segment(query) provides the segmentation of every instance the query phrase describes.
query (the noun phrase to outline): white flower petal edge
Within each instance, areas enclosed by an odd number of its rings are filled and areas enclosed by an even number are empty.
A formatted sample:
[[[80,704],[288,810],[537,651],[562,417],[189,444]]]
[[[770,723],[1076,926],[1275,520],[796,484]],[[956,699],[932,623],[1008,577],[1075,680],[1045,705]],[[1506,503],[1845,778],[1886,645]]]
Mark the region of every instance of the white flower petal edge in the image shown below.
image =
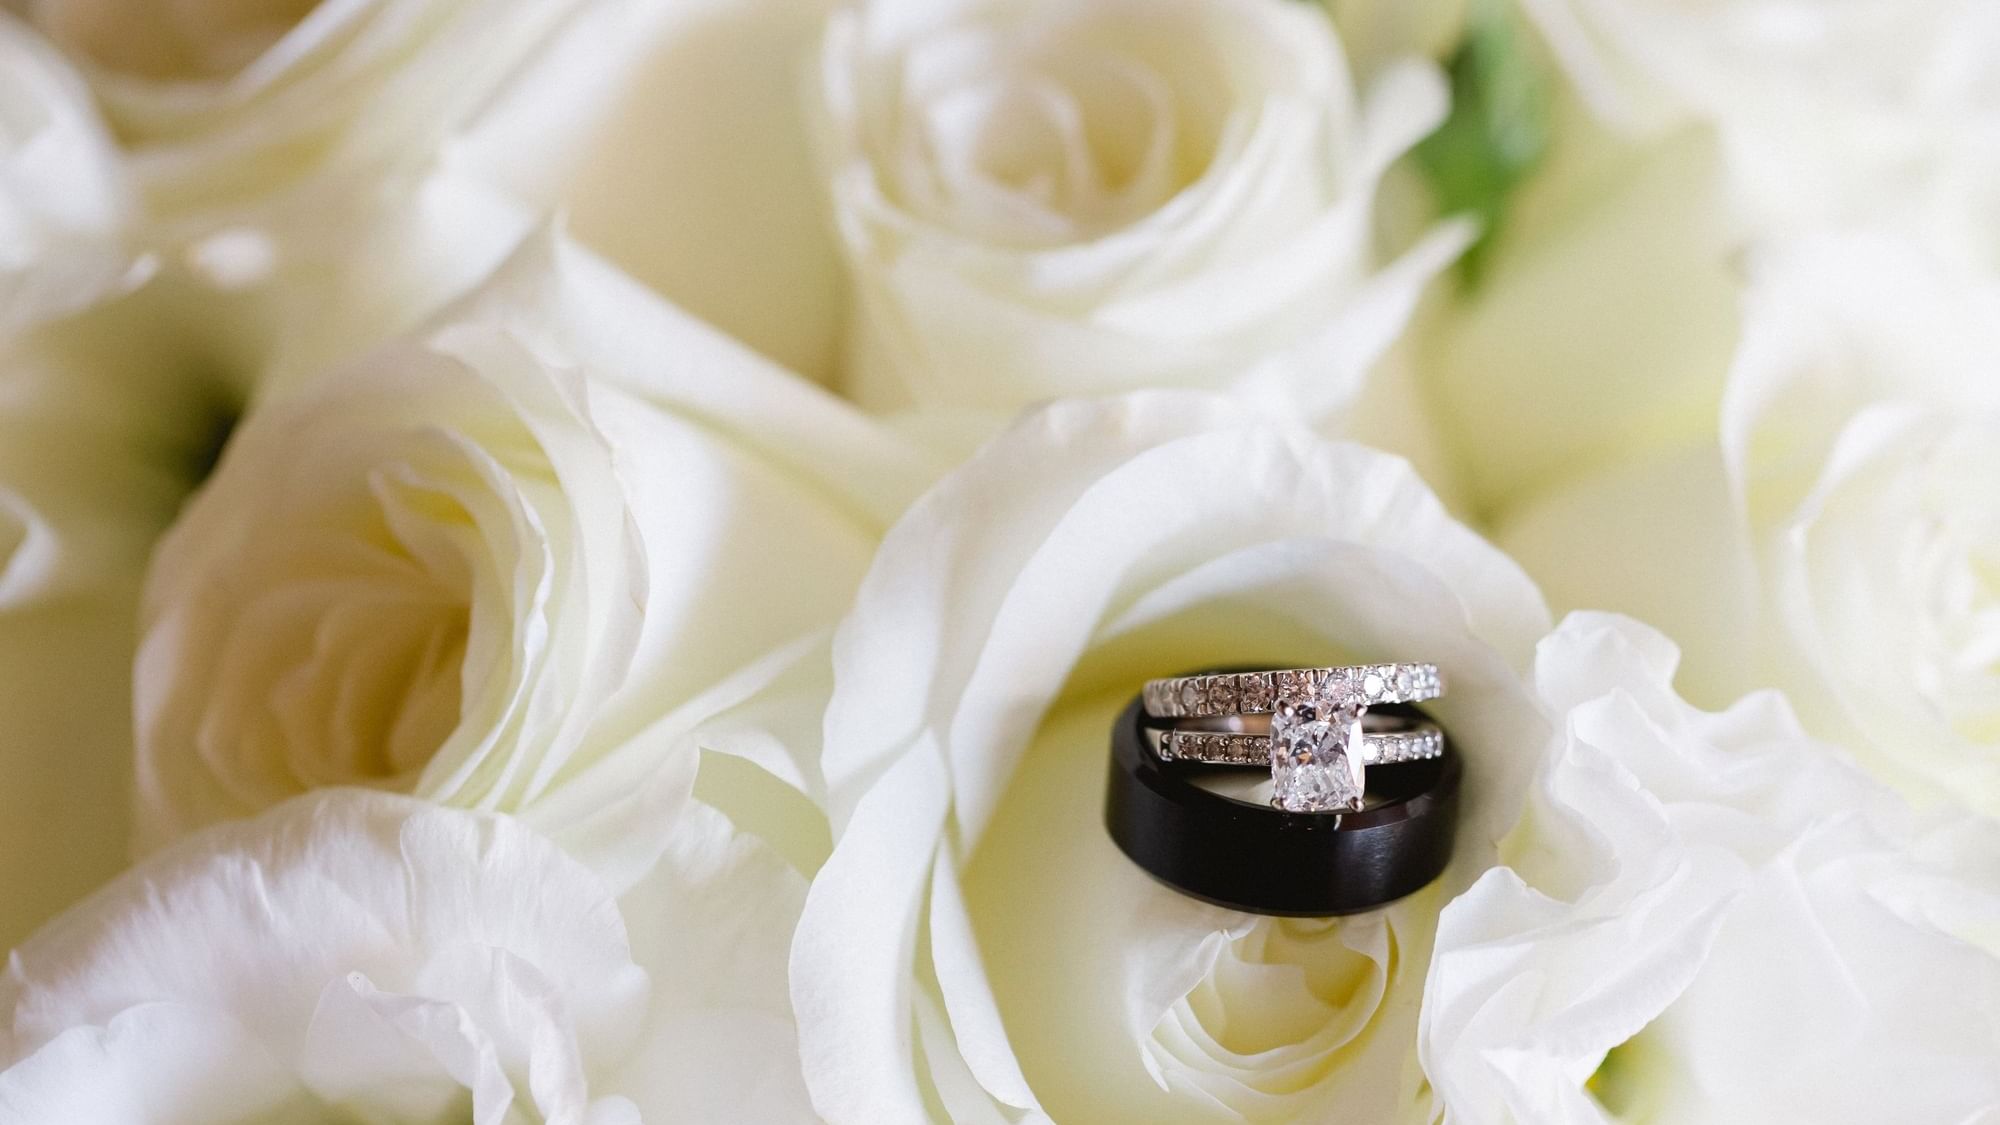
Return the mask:
[[[24,1065],[0,1077],[0,1105],[26,1110],[66,1091],[82,1097],[100,1076],[108,1088],[173,1095],[159,1110],[185,1121],[234,1101],[236,1111],[272,1112],[308,1098],[391,1116],[437,1111],[464,1098],[477,1122],[503,1121],[516,1101],[545,1119],[583,1120],[591,1065],[623,1060],[646,1014],[648,978],[633,961],[616,903],[600,882],[553,846],[507,820],[443,810],[389,795],[345,791],[301,800],[260,819],[217,828],[163,854],[47,927],[12,957],[0,997],[9,1019],[0,1057]]]
[[[1258,360],[1257,378],[1315,416],[1343,407],[1401,326],[1424,283],[1462,248],[1466,231],[1448,225],[1378,275],[1372,241],[1375,188],[1385,168],[1444,117],[1446,89],[1434,66],[1413,59],[1385,69],[1359,98],[1325,12],[1251,0],[997,4],[979,0],[941,4],[880,0],[834,16],[822,51],[818,92],[836,217],[854,284],[851,383],[861,401],[1007,412],[1049,397],[1163,385],[1222,387]]]
[[[453,1110],[483,1125],[529,1119],[597,1125],[676,1117],[703,1120],[798,1120],[805,1112],[782,977],[785,940],[803,895],[803,880],[709,810],[694,803],[667,810],[663,861],[621,901],[589,871],[516,821],[366,791],[340,790],[299,798],[259,818],[207,830],[156,856],[47,928],[16,953],[0,986],[0,1117],[25,1123],[204,1122],[334,1110],[391,1120],[428,1119]]]
[[[1677,653],[1665,638],[1626,618],[1575,614],[1539,647],[1537,688],[1560,733],[1519,833],[1505,846],[1510,858],[1444,909],[1425,994],[1422,1058],[1451,1119],[1465,1123],[1972,1120],[2000,1105],[2000,954],[1993,940],[2000,902],[1990,875],[2000,847],[1989,827],[1965,825],[1922,832],[1895,798],[1826,745],[1809,740],[1778,696],[1755,695],[1718,714],[1685,705],[1670,688]]]
[[[124,242],[134,208],[126,171],[114,145],[91,104],[89,91],[61,56],[8,12],[0,12],[0,135],[0,335],[9,335],[34,322],[77,310],[116,286],[132,258]]]
[[[1545,737],[1520,677],[1548,619],[1533,586],[1502,556],[1450,518],[1404,462],[1355,446],[1326,442],[1208,395],[1157,393],[1050,406],[1028,417],[920,501],[890,533],[836,642],[824,761],[837,843],[811,890],[791,959],[807,1080],[822,1116],[856,1122],[1033,1117],[1299,1117],[1338,1103],[1371,1120],[1419,1111],[1412,1022],[1429,926],[1443,889],[1368,918],[1306,926],[1215,911],[1160,888],[1115,851],[1100,824],[1106,737],[1114,712],[1145,677],[1229,662],[1338,662],[1338,658],[1435,660],[1448,668],[1452,689],[1439,711],[1465,749],[1469,779],[1458,884],[1486,865]]]
[[[243,815],[320,784],[365,784],[405,790],[452,805],[521,812],[574,848],[592,840],[593,864],[643,867],[648,857],[620,843],[649,838],[606,823],[613,809],[644,819],[654,771],[675,754],[693,754],[689,736],[705,717],[752,694],[777,651],[823,631],[845,607],[883,528],[931,474],[904,444],[817,388],[755,357],[555,235],[532,240],[493,280],[425,328],[303,388],[259,404],[233,439],[216,474],[162,543],[149,579],[136,684],[141,810],[149,843],[224,817]]]
[[[672,813],[660,863],[619,900],[637,959],[653,981],[653,1007],[635,1048],[604,1087],[630,1098],[650,1121],[801,1123],[812,1119],[787,984],[787,958],[806,892],[806,879],[759,838],[740,830],[714,808],[693,800]]]

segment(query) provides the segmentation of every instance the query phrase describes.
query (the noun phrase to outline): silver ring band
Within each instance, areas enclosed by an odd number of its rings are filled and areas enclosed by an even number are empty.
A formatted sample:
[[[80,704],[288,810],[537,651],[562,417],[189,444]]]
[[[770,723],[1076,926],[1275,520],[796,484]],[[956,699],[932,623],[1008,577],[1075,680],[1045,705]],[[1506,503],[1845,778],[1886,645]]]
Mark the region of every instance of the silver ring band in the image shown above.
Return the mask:
[[[1224,733],[1176,729],[1153,729],[1147,733],[1154,753],[1164,761],[1184,761],[1223,765],[1268,766],[1272,764],[1272,740],[1268,734]],[[1383,765],[1441,757],[1444,751],[1444,735],[1435,725],[1423,723],[1410,730],[1389,732],[1364,732],[1359,752],[1363,765]]]
[[[1271,712],[1284,702],[1303,702],[1320,693],[1332,681],[1361,708],[1386,703],[1411,703],[1437,698],[1444,693],[1442,676],[1435,665],[1423,663],[1396,663],[1175,677],[1147,681],[1143,691],[1143,703],[1147,716],[1164,719],[1194,718]]]

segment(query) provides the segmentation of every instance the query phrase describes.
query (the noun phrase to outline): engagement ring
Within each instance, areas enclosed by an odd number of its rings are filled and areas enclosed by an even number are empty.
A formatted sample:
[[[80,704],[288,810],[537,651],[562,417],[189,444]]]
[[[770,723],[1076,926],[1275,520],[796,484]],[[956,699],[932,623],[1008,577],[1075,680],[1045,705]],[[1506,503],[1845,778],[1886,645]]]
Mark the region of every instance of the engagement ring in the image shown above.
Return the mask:
[[[1273,781],[1272,806],[1290,812],[1354,811],[1363,808],[1367,767],[1435,758],[1443,753],[1443,736],[1436,726],[1422,719],[1367,714],[1370,706],[1424,701],[1443,694],[1442,679],[1435,665],[1403,663],[1175,677],[1148,681],[1141,696],[1146,715],[1171,724],[1153,727],[1147,736],[1154,753],[1163,760],[1235,766],[1269,764]]]

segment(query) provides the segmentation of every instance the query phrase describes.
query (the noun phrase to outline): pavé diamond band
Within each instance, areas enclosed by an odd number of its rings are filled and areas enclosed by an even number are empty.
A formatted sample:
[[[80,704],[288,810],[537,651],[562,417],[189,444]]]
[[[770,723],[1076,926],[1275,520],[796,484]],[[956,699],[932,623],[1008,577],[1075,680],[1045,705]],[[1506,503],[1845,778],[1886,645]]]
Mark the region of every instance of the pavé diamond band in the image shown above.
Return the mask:
[[[1386,703],[1408,703],[1434,699],[1443,693],[1442,676],[1435,665],[1423,663],[1385,664],[1225,673],[1155,679],[1146,683],[1143,693],[1145,713],[1154,718],[1177,719],[1271,712],[1284,700],[1299,701],[1309,699],[1329,685],[1338,685],[1344,694],[1358,694],[1362,707]]]
[[[1367,766],[1412,760],[1411,751],[1430,749],[1430,757],[1442,752],[1442,736],[1425,723],[1436,739],[1400,737],[1386,744],[1363,723],[1370,706],[1410,703],[1439,697],[1444,689],[1441,675],[1433,664],[1399,663],[1341,667],[1222,673],[1152,680],[1142,690],[1142,706],[1149,717],[1167,722],[1155,751],[1179,759],[1226,764],[1254,764],[1260,749],[1273,774],[1272,806],[1290,812],[1337,812],[1363,809]],[[1268,734],[1256,732],[1247,723],[1268,722]]]
[[[1268,734],[1219,732],[1177,729],[1156,729],[1149,731],[1149,740],[1156,755],[1164,761],[1187,761],[1221,765],[1270,766],[1272,741]],[[1390,731],[1363,730],[1359,759],[1363,765],[1383,765],[1438,757],[1443,753],[1444,741],[1442,733],[1433,723],[1412,722],[1409,729]]]

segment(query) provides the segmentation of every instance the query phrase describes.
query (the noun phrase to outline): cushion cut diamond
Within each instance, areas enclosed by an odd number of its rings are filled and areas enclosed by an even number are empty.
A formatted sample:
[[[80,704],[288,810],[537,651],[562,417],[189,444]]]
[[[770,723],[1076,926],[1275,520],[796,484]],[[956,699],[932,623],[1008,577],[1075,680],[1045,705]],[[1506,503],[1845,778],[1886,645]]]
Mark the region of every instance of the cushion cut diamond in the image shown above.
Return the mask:
[[[1360,751],[1363,744],[1361,695],[1344,678],[1334,677],[1309,699],[1286,701],[1277,708],[1271,720],[1271,760],[1274,788],[1272,804],[1285,811],[1308,812],[1361,808],[1364,779]]]

